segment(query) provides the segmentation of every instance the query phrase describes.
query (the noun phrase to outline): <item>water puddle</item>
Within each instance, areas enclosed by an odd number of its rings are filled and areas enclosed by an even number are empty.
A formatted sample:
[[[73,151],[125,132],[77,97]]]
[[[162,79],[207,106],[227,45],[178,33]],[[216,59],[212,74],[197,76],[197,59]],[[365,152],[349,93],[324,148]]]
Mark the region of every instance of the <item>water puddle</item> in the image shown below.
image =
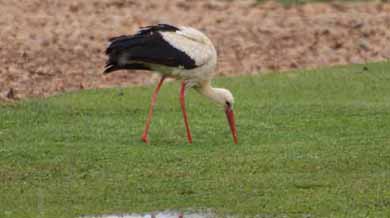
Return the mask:
[[[167,211],[163,211],[161,212],[155,212],[139,214],[135,213],[125,214],[117,214],[97,215],[88,215],[80,217],[81,218],[216,218],[215,214],[211,212],[187,212]]]

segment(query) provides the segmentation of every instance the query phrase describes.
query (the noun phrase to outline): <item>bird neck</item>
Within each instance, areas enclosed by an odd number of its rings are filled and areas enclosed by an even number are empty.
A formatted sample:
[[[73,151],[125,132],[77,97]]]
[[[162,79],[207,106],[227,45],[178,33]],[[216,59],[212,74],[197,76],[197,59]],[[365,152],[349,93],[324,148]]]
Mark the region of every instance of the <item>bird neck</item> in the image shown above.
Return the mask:
[[[224,100],[222,96],[222,93],[224,89],[219,88],[215,88],[211,86],[210,82],[207,81],[207,82],[201,84],[196,90],[201,94],[207,97],[211,100],[215,102],[223,105],[225,104]]]

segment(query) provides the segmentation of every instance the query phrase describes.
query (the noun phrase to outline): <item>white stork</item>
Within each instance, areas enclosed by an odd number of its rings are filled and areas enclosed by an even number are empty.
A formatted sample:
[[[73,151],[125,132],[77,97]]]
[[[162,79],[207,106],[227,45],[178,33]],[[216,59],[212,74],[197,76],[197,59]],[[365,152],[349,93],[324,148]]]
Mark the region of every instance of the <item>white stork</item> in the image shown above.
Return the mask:
[[[161,86],[165,78],[170,77],[182,80],[180,94],[180,102],[187,134],[188,142],[192,144],[192,138],[188,122],[185,106],[185,92],[187,88],[191,87],[218,104],[223,106],[228,120],[233,137],[234,143],[238,142],[233,110],[233,96],[229,90],[220,88],[213,88],[210,81],[213,77],[217,62],[217,53],[215,48],[210,39],[203,33],[193,28],[187,27],[177,27],[166,24],[160,24],[141,28],[138,32],[133,35],[124,35],[112,38],[105,53],[109,56],[104,73],[109,73],[118,70],[124,69],[147,70],[159,72],[162,76],[152,96],[150,107],[144,131],[141,139],[146,143],[148,142],[148,133],[157,96]]]

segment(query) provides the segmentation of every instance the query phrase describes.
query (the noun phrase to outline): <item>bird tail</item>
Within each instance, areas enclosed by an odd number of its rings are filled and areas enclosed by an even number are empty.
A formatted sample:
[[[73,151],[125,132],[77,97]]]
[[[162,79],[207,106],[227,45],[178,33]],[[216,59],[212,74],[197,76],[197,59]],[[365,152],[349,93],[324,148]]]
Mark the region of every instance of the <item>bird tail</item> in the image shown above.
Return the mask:
[[[141,63],[131,63],[129,59],[130,59],[131,55],[131,47],[138,42],[138,37],[134,36],[130,36],[122,35],[123,36],[114,37],[108,40],[110,43],[106,49],[105,53],[108,57],[105,67],[104,74],[119,70],[125,69],[146,70],[150,70],[148,67]]]

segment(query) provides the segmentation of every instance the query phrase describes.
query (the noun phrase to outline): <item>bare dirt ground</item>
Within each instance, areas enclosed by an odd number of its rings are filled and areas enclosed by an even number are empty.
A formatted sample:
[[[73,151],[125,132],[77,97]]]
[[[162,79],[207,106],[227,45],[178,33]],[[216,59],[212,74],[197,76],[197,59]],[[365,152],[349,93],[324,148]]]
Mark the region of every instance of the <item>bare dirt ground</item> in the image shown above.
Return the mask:
[[[274,2],[258,4],[248,0],[234,1],[212,0],[138,0],[17,0],[0,0],[0,99],[19,99],[32,96],[47,96],[59,92],[71,90],[117,86],[125,86],[131,84],[147,84],[153,81],[151,74],[120,72],[105,76],[101,75],[105,60],[104,51],[107,39],[116,35],[133,33],[138,27],[162,22],[196,27],[206,32],[216,44],[220,56],[218,72],[223,75],[249,74],[271,70],[282,70],[294,68],[309,68],[319,66],[384,60],[390,58],[390,4],[377,2],[342,4],[335,3],[323,4],[312,4],[286,7]]]

